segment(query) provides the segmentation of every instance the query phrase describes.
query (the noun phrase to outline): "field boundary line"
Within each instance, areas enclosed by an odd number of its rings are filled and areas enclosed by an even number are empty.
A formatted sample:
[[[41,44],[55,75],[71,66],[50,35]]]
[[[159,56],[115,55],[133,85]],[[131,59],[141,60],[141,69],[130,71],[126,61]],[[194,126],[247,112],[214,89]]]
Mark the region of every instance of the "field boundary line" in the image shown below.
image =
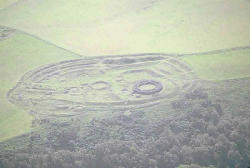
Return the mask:
[[[44,42],[45,43],[53,46],[62,50],[70,53],[75,55],[79,57],[83,57],[86,59],[91,59],[103,57],[107,58],[120,57],[134,56],[138,56],[153,55],[151,56],[158,55],[166,56],[177,57],[191,56],[198,55],[211,55],[230,52],[241,50],[246,50],[250,49],[250,46],[241,46],[229,48],[213,50],[201,52],[182,53],[160,53],[162,52],[157,53],[153,52],[146,53],[142,53],[124,54],[114,54],[108,55],[110,54],[104,55],[92,55],[94,56],[83,55],[67,49],[59,46],[53,43],[43,39],[37,36],[26,32],[22,30],[18,29],[3,25],[0,25],[0,26],[4,26],[11,29],[15,30],[18,32],[23,33],[27,35],[37,39]]]

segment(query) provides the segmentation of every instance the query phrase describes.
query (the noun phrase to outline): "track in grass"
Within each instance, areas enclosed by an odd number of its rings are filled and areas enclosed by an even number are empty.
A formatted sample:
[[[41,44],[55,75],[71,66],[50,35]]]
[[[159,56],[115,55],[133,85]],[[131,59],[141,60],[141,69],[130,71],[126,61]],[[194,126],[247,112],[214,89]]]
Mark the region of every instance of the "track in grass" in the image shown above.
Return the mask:
[[[190,89],[195,85],[196,76],[188,66],[176,58],[172,57],[154,54],[146,55],[114,56],[99,57],[87,59],[81,59],[69,60],[47,65],[28,72],[23,76],[14,88],[10,90],[7,96],[12,103],[20,105],[42,114],[51,115],[70,112],[77,114],[87,109],[116,109],[139,108],[160,103],[164,100],[178,95],[177,93]]]

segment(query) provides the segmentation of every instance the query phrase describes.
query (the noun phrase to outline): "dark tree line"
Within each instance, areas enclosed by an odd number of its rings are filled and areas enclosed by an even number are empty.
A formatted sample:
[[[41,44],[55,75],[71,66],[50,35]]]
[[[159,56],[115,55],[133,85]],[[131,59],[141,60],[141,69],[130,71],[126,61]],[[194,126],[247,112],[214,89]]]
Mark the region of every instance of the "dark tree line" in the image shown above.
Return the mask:
[[[139,111],[134,113],[130,116],[120,114],[110,119],[94,120],[90,123],[86,136],[80,137],[76,134],[77,129],[50,134],[48,134],[48,141],[57,145],[50,150],[42,153],[20,153],[4,157],[0,160],[0,166],[8,168],[105,168],[173,168],[177,167],[182,168],[224,168],[229,167],[236,168],[247,167],[250,163],[250,121],[249,112],[239,115],[234,115],[224,111],[220,104],[214,103],[202,92],[196,91],[185,96],[183,100],[178,100],[172,104],[176,111],[182,111],[186,108],[186,115],[172,120],[162,120],[157,123],[150,122],[142,118],[143,112]],[[85,145],[93,143],[88,147]],[[180,104],[189,104],[184,106]]]

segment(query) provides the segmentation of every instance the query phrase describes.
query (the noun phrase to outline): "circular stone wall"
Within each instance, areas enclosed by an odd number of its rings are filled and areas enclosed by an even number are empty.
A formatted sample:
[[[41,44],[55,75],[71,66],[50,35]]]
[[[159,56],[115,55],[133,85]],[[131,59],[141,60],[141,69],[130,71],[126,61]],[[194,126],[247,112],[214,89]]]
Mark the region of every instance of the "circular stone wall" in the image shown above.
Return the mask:
[[[163,88],[162,84],[159,82],[152,80],[140,80],[142,81],[137,81],[134,86],[133,88],[133,92],[136,94],[146,95],[150,95],[160,92]],[[147,90],[140,89],[142,88],[140,87],[146,85],[152,85],[155,87],[152,89],[145,89]]]

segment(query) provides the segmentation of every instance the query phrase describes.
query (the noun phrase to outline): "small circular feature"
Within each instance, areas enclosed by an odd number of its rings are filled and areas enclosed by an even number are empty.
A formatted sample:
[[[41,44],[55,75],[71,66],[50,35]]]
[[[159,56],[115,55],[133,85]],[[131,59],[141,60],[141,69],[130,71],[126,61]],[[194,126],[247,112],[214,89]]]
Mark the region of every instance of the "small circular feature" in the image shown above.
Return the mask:
[[[111,86],[108,82],[102,81],[98,81],[96,82],[95,82],[91,84],[91,88],[93,88],[95,90],[105,90],[110,88]]]
[[[134,84],[133,91],[134,93],[144,95],[150,95],[160,92],[163,88],[162,84],[159,82],[152,80],[140,80],[142,81],[138,81]]]

